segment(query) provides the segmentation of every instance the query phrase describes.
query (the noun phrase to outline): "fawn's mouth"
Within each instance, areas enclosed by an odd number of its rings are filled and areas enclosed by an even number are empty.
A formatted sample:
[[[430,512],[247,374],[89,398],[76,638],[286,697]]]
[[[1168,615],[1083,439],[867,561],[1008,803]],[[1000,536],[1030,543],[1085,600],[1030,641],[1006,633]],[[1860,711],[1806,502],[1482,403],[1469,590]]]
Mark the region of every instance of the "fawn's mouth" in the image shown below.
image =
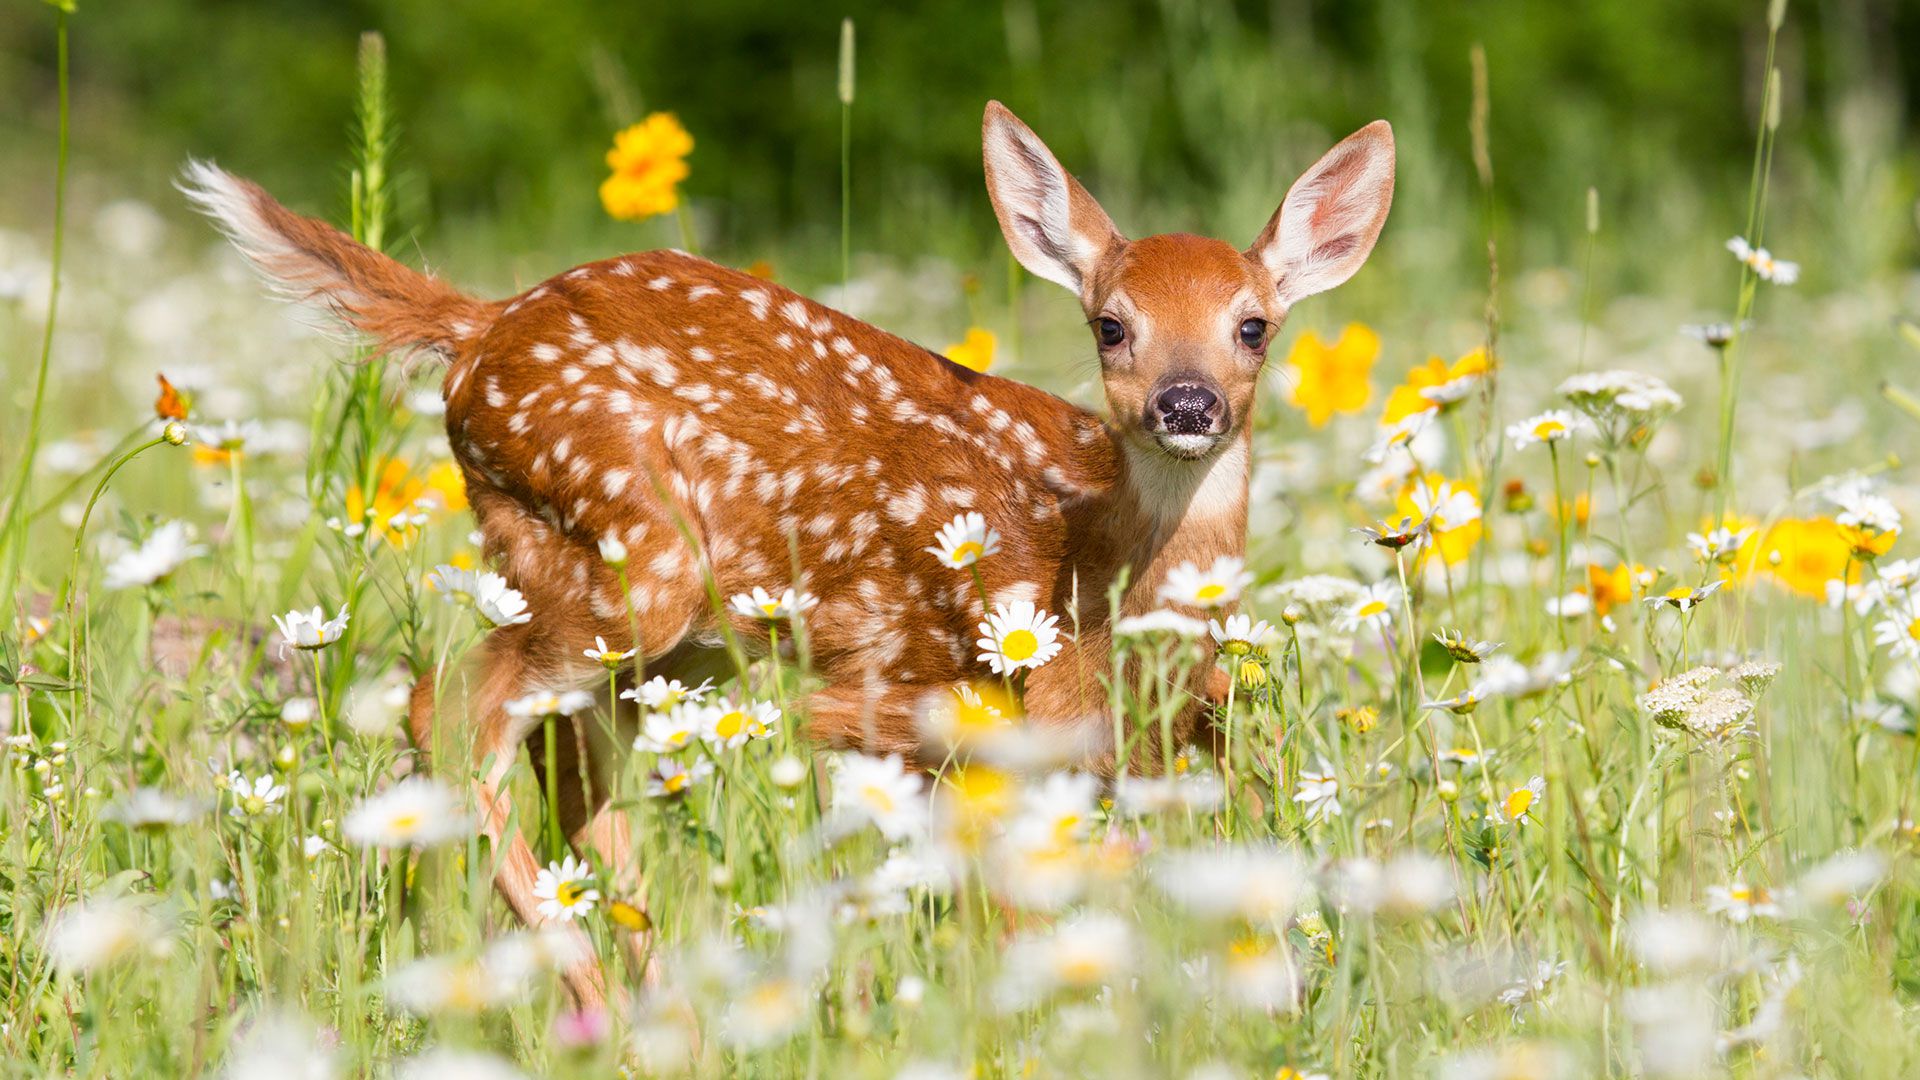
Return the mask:
[[[1195,460],[1208,456],[1224,442],[1227,436],[1223,433],[1179,433],[1162,431],[1153,433],[1152,437],[1157,445],[1170,456],[1185,460]]]

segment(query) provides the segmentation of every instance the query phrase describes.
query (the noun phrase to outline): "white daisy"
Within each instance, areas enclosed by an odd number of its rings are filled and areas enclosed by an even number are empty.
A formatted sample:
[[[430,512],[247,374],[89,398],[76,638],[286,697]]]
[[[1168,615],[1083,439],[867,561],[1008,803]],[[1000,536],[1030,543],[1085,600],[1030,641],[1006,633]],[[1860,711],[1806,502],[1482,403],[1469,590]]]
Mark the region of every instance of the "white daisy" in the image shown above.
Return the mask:
[[[1234,614],[1223,623],[1217,620],[1210,620],[1208,626],[1209,633],[1222,650],[1230,655],[1241,656],[1252,652],[1272,631],[1271,625],[1264,620],[1257,620],[1245,614]]]
[[[364,800],[348,814],[343,823],[343,833],[348,839],[364,846],[390,848],[431,846],[461,838],[471,830],[471,823],[463,799],[445,785],[426,777],[414,776],[400,781],[385,791]]]
[[[1192,639],[1204,636],[1208,631],[1208,623],[1162,607],[1139,615],[1123,617],[1112,626],[1115,637],[1120,639],[1149,637],[1163,635]]]
[[[1320,758],[1316,768],[1302,769],[1294,801],[1302,804],[1309,822],[1324,821],[1344,813],[1339,799],[1340,784],[1333,766],[1324,758]]]
[[[1778,918],[1782,916],[1782,908],[1769,890],[1737,881],[1725,886],[1711,886],[1707,888],[1709,913],[1723,915],[1732,922],[1743,923],[1755,917]]]
[[[103,580],[104,587],[115,590],[156,584],[170,576],[187,560],[204,555],[208,549],[192,542],[194,534],[192,526],[183,521],[169,521],[157,527],[137,547],[119,554],[106,568]]]
[[[679,680],[656,676],[639,686],[622,691],[620,695],[621,699],[636,701],[645,709],[656,711],[668,711],[685,702],[701,702],[713,687],[710,679],[697,687],[687,688]]]
[[[1478,499],[1471,491],[1456,487],[1449,480],[1436,483],[1421,483],[1412,490],[1409,497],[1424,521],[1434,532],[1447,532],[1479,520],[1481,516],[1481,509]]]
[[[108,820],[119,822],[129,828],[156,832],[190,823],[204,812],[204,805],[196,800],[174,795],[156,788],[143,786],[133,788],[107,808],[103,815]]]
[[[634,655],[634,651],[609,648],[601,636],[596,635],[594,648],[584,650],[585,657],[598,663],[609,670],[617,669]]]
[[[477,617],[489,629],[529,622],[531,618],[523,594],[508,586],[504,577],[493,572],[465,570],[444,564],[437,567],[426,578],[427,585],[441,592],[449,601],[471,607]]]
[[[667,710],[649,713],[634,743],[635,750],[660,754],[674,753],[687,747],[707,729],[707,707],[695,701],[685,701]]]
[[[327,619],[318,605],[309,612],[294,611],[273,617],[286,645],[299,650],[315,650],[323,648],[339,640],[343,635],[349,619],[347,608],[343,604],[335,618]]]
[[[595,695],[585,690],[539,690],[509,701],[506,705],[506,710],[510,716],[521,719],[560,716],[571,717],[592,708]]]
[[[227,776],[225,785],[234,799],[228,813],[234,817],[255,817],[279,814],[288,789],[268,774],[250,780],[240,772],[234,771]]]
[[[768,702],[748,701],[724,701],[720,704],[705,708],[705,722],[701,735],[710,745],[725,749],[737,748],[750,740],[770,737],[780,718],[780,710]]]
[[[1886,616],[1876,622],[1874,628],[1876,644],[1887,647],[1893,656],[1904,658],[1920,657],[1920,602],[1909,596],[1889,605]]]
[[[1566,410],[1550,410],[1507,427],[1507,435],[1513,442],[1516,450],[1524,450],[1532,445],[1556,443],[1570,438],[1584,423],[1584,419]]]
[[[1717,563],[1733,560],[1746,539],[1754,532],[1752,526],[1735,531],[1722,526],[1703,533],[1689,533],[1686,538],[1688,546],[1698,560],[1704,563]]]
[[[649,772],[647,779],[646,794],[652,798],[669,798],[685,794],[695,784],[711,775],[715,769],[712,761],[703,757],[693,759],[690,765],[671,758],[661,758]]]
[[[1246,571],[1244,560],[1230,555],[1220,555],[1206,571],[1190,561],[1174,567],[1158,590],[1159,597],[1172,603],[1211,608],[1233,604],[1254,580],[1254,575]]]
[[[982,650],[977,659],[988,664],[995,674],[1006,675],[1018,670],[1038,668],[1052,659],[1063,648],[1059,642],[1058,617],[1037,609],[1031,601],[1017,600],[1009,604],[997,605],[993,613],[976,627],[981,636],[975,643]]]
[[[925,549],[950,568],[963,569],[999,552],[1001,535],[989,526],[979,512],[967,512],[957,516],[938,530],[935,546]]]
[[[1401,596],[1398,584],[1390,581],[1380,581],[1366,587],[1357,598],[1352,601],[1340,620],[1340,628],[1346,633],[1356,633],[1363,629],[1382,629],[1390,625],[1393,619],[1395,606],[1399,603]]]
[[[808,610],[818,602],[812,594],[798,593],[792,588],[787,588],[776,595],[759,586],[755,586],[750,593],[735,594],[730,601],[735,611],[749,618],[769,622],[789,619]]]
[[[546,919],[565,921],[580,917],[592,911],[601,895],[594,885],[595,881],[589,866],[570,854],[561,862],[556,862],[539,871],[533,889],[534,896],[541,901],[536,909]]]
[[[845,753],[833,758],[832,809],[844,827],[871,824],[890,840],[898,840],[924,832],[929,808],[922,793],[923,782],[919,774],[907,770],[901,758],[895,754],[882,759],[858,753]]]
[[[1752,269],[1762,279],[1777,285],[1792,285],[1797,281],[1799,273],[1799,263],[1776,259],[1766,248],[1755,248],[1743,237],[1736,236],[1727,241],[1726,248],[1740,261]]]
[[[1537,821],[1536,811],[1544,799],[1545,783],[1543,776],[1534,776],[1526,784],[1511,791],[1504,797],[1496,811],[1497,820],[1522,826],[1530,820]]]

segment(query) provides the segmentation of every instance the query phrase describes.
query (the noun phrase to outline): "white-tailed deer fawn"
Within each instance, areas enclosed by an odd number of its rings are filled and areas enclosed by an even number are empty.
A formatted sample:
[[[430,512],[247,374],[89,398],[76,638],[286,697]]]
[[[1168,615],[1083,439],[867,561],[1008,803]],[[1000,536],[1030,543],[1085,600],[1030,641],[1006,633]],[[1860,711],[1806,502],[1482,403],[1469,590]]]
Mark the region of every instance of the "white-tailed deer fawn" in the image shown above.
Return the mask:
[[[918,710],[929,696],[986,674],[973,642],[984,608],[972,577],[942,567],[926,550],[940,524],[975,511],[1004,538],[1001,552],[977,565],[988,597],[1076,615],[1077,633],[1024,686],[1029,723],[1086,725],[1095,738],[1111,730],[1104,713],[1113,619],[1161,607],[1158,591],[1172,568],[1245,552],[1252,404],[1269,343],[1294,302],[1343,283],[1367,258],[1388,213],[1393,186],[1392,132],[1379,121],[1346,138],[1307,171],[1248,249],[1185,233],[1128,240],[1027,126],[994,102],[984,120],[985,171],[993,204],[1015,258],[1032,273],[1076,292],[1090,323],[1109,402],[1105,418],[1026,385],[973,371],[771,283],[674,250],[623,256],[572,269],[507,302],[475,300],[280,205],[258,187],[203,163],[188,167],[185,189],[269,278],[295,297],[322,302],[384,348],[423,350],[445,362],[446,428],[491,560],[528,601],[533,620],[492,633],[473,710],[475,760],[495,763],[480,785],[485,824],[499,850],[498,886],[517,913],[534,922],[534,861],[524,841],[510,834],[502,778],[533,723],[509,717],[504,704],[533,690],[598,686],[606,675],[584,652],[597,636],[627,647],[632,603],[648,674],[690,675],[718,653],[724,619],[749,650],[768,647],[766,625],[710,604],[709,596],[797,586],[819,598],[807,621],[814,669],[826,684],[804,707],[812,735],[831,744],[919,756]],[[630,862],[619,815],[604,812],[605,793],[570,782],[560,800],[569,831],[618,872]],[[627,592],[597,550],[604,537],[627,546]],[[431,678],[416,695],[415,738],[430,745]],[[1202,702],[1195,683],[1175,729],[1189,737]],[[1107,595],[1125,568],[1117,613]]]

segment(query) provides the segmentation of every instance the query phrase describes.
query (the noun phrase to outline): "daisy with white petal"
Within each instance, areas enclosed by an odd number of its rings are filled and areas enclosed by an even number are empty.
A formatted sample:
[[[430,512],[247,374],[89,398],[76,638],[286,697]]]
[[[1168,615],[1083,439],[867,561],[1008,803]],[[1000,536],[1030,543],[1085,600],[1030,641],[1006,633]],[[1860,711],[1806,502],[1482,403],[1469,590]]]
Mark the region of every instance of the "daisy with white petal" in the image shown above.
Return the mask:
[[[1523,451],[1532,445],[1553,444],[1569,439],[1585,423],[1584,419],[1569,411],[1556,409],[1548,411],[1509,426],[1506,433],[1517,451]]]
[[[563,861],[553,863],[538,872],[532,894],[540,901],[536,910],[544,919],[568,921],[590,913],[601,898],[589,865],[569,854]]]
[[[107,820],[116,821],[131,829],[155,832],[189,824],[204,812],[204,805],[195,800],[174,795],[160,789],[142,786],[133,788],[107,808],[103,815]]]
[[[505,708],[510,716],[521,719],[574,716],[593,707],[594,694],[581,690],[539,690],[509,701]]]
[[[1060,652],[1058,617],[1037,609],[1031,601],[1017,600],[1009,604],[996,605],[994,612],[976,627],[981,636],[975,643],[981,651],[977,659],[987,664],[996,675],[1008,675],[1016,671],[1036,669],[1049,661]]]
[[[1736,236],[1727,241],[1726,248],[1740,261],[1749,267],[1762,279],[1774,284],[1785,286],[1794,284],[1798,280],[1799,266],[1796,262],[1777,259],[1765,247],[1755,248],[1744,237]]]
[[[1047,775],[1045,780],[1023,792],[1021,813],[1016,828],[1031,828],[1038,834],[1060,842],[1079,839],[1089,832],[1099,786],[1098,779],[1088,773],[1055,772]]]
[[[1164,636],[1193,639],[1207,635],[1208,623],[1165,608],[1160,608],[1138,615],[1123,617],[1114,624],[1113,631],[1116,639],[1128,639]]]
[[[317,606],[309,612],[294,611],[273,617],[286,646],[305,651],[322,649],[343,637],[349,618],[347,608],[343,605],[333,619],[326,618],[322,608]]]
[[[1646,602],[1653,606],[1670,606],[1684,612],[1689,611],[1720,589],[1726,583],[1724,579],[1713,581],[1698,588],[1679,585],[1662,594],[1646,598]]]
[[[768,702],[746,701],[724,701],[706,710],[705,725],[701,735],[709,744],[721,749],[732,749],[743,745],[751,739],[769,737],[780,717],[780,710]]]
[[[1544,799],[1545,783],[1543,776],[1533,776],[1528,783],[1509,792],[1502,800],[1496,812],[1497,820],[1523,827],[1528,821],[1537,821],[1535,814]]]
[[[1264,620],[1256,620],[1245,614],[1234,614],[1223,623],[1217,620],[1209,620],[1209,632],[1222,651],[1231,656],[1243,656],[1250,653],[1274,631],[1271,625]]]
[[[594,648],[584,650],[584,655],[609,670],[616,670],[634,655],[634,651],[609,648],[601,636],[596,635]]]
[[[1782,917],[1783,910],[1772,893],[1765,888],[1737,881],[1725,886],[1708,886],[1708,913],[1721,915],[1734,923],[1744,923],[1756,917],[1775,919]]]
[[[656,711],[669,711],[685,702],[701,702],[712,689],[712,683],[710,679],[693,688],[686,687],[679,680],[656,676],[639,686],[622,691],[620,695],[621,699],[636,701],[645,709]]]
[[[238,818],[268,816],[280,813],[288,790],[271,775],[263,775],[251,780],[237,770],[228,774],[225,784],[233,800],[228,815]]]
[[[158,955],[166,946],[169,927],[150,901],[129,895],[102,895],[63,907],[49,918],[44,950],[56,970],[68,974],[82,974],[101,969],[141,954]]]
[[[1254,575],[1246,570],[1244,560],[1230,555],[1221,555],[1204,571],[1191,561],[1174,567],[1158,590],[1158,597],[1169,602],[1206,608],[1215,608],[1235,603],[1254,579]]]
[[[1434,533],[1445,533],[1473,523],[1481,518],[1481,506],[1474,493],[1447,480],[1434,481],[1430,478],[1416,485],[1408,496],[1424,522]]]
[[[1874,628],[1876,644],[1888,648],[1892,656],[1902,658],[1920,657],[1920,600],[1909,594],[1888,606],[1886,616],[1876,622]]]
[[[426,847],[459,839],[471,831],[471,822],[463,799],[446,786],[430,778],[415,776],[403,780],[383,792],[363,800],[344,820],[343,832],[347,839],[364,846],[385,848]]]
[[[427,576],[426,585],[440,592],[451,602],[469,607],[484,626],[490,629],[530,622],[531,617],[523,595],[510,587],[501,575],[488,571],[465,570],[443,563]]]
[[[1340,783],[1333,766],[1322,756],[1314,768],[1303,768],[1293,801],[1302,804],[1308,822],[1325,821],[1344,813],[1339,799]]]
[[[710,776],[714,770],[713,761],[700,756],[687,765],[673,758],[661,758],[649,772],[647,779],[646,793],[649,798],[672,798],[686,794],[694,784]]]
[[[1359,596],[1350,603],[1340,620],[1340,629],[1347,633],[1357,633],[1363,629],[1383,630],[1392,623],[1395,605],[1399,603],[1401,594],[1398,584],[1390,581],[1381,581],[1365,587]]]
[[[736,612],[751,619],[770,622],[790,619],[814,606],[818,601],[812,594],[798,593],[792,588],[787,588],[775,595],[762,587],[756,585],[750,592],[733,595],[730,602]]]
[[[649,713],[634,743],[635,750],[659,754],[674,753],[690,745],[708,730],[710,708],[696,701],[685,701],[667,710]]]
[[[113,590],[152,585],[167,579],[187,560],[206,554],[208,548],[193,542],[194,532],[190,524],[180,521],[171,521],[158,526],[135,548],[122,552],[107,565],[103,580],[104,587]]]
[[[918,772],[909,772],[898,755],[879,758],[857,753],[843,753],[833,759],[832,811],[842,829],[870,824],[892,841],[924,833],[928,819],[928,805],[922,793],[923,781]]]
[[[977,512],[965,512],[941,527],[936,535],[936,545],[925,549],[949,568],[963,569],[997,553],[1000,547],[1001,535],[986,524],[984,516]]]
[[[1687,544],[1697,560],[1703,563],[1716,564],[1730,563],[1736,558],[1741,547],[1754,530],[1751,526],[1736,531],[1722,526],[1703,533],[1689,533],[1686,538]]]

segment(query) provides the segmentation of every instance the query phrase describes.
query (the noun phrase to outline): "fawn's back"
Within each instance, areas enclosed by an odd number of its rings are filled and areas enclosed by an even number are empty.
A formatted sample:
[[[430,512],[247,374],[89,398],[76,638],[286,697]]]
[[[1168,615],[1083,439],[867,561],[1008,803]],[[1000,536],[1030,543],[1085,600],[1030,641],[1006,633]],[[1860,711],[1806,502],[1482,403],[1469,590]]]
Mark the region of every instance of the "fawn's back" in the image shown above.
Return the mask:
[[[975,372],[779,286],[678,252],[651,251],[570,270],[516,299],[454,359],[445,386],[448,431],[491,555],[544,619],[560,618],[615,640],[628,638],[628,599],[597,545],[611,536],[636,553],[625,575],[646,650],[655,655],[685,638],[718,646],[720,618],[703,577],[710,570],[718,595],[794,586],[821,598],[809,621],[813,661],[832,679],[916,683],[958,682],[974,669],[973,627],[984,613],[972,576],[945,569],[925,550],[939,525],[966,511],[980,512],[1005,538],[1003,551],[980,568],[995,603],[1024,599],[1059,612],[1073,586],[1072,517],[1096,515],[1120,468],[1110,436],[1096,416],[1031,387]],[[766,639],[752,620],[731,615],[742,638]],[[1082,591],[1100,598],[1105,583],[1081,582]]]

